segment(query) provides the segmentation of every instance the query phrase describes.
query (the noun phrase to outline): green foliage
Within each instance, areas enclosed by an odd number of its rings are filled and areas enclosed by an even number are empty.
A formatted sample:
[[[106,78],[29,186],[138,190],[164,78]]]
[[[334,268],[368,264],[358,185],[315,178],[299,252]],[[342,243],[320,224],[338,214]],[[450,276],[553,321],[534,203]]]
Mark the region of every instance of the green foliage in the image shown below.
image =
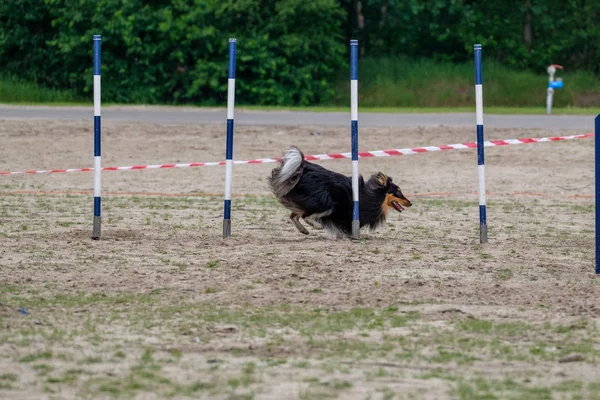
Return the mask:
[[[47,6],[42,2],[34,0],[24,0],[17,2],[0,2],[0,66],[14,73],[18,72],[21,77],[31,81],[37,82],[37,74],[41,68],[51,57],[51,52],[46,45],[46,41],[50,38],[52,30],[50,14]],[[41,77],[43,83],[51,85],[51,81],[46,81]],[[27,66],[37,66],[34,71]]]
[[[13,82],[31,82],[32,86],[70,92],[74,98],[92,98],[92,34],[102,34],[103,100],[118,103],[143,103],[224,105],[226,101],[228,38],[237,37],[236,103],[243,105],[292,105],[345,104],[346,89],[335,81],[347,81],[348,39],[359,38],[361,67],[378,70],[371,76],[361,75],[361,88],[374,87],[361,104],[411,106],[464,105],[471,102],[472,71],[453,78],[450,73],[471,69],[473,43],[483,44],[485,79],[492,76],[487,68],[506,76],[513,70],[523,74],[512,87],[498,76],[486,90],[486,100],[495,92],[505,93],[496,105],[517,106],[544,103],[535,93],[544,84],[546,67],[552,63],[565,65],[565,88],[556,93],[556,105],[593,106],[598,104],[598,90],[572,89],[590,77],[583,72],[600,73],[600,3],[596,0],[523,0],[516,2],[500,0],[245,0],[22,0],[15,2],[0,2],[0,71]],[[430,60],[448,71],[443,81],[433,84],[437,100],[432,103],[423,87],[434,71],[426,68]],[[393,82],[421,85],[401,95]],[[519,90],[529,90],[529,99],[520,96]],[[413,76],[408,82],[402,81],[404,75]]]
[[[445,61],[460,62],[469,61],[474,43],[483,44],[485,57],[515,68],[542,71],[551,63],[563,64],[568,70],[585,69],[600,73],[600,27],[596,22],[600,14],[600,2],[593,0],[524,0],[517,2],[498,0],[370,0],[361,2],[365,25],[348,30],[359,38],[367,56],[396,56],[425,57]],[[348,13],[352,13],[358,0],[339,0]]]
[[[473,62],[462,62],[435,61],[429,58],[387,57],[364,57],[359,62],[359,107],[475,107],[475,98]],[[536,74],[525,70],[516,70],[496,61],[485,59],[483,65],[484,107],[535,107],[545,111],[547,76],[544,71]],[[562,73],[565,78],[565,86],[554,93],[554,107],[591,107],[600,104],[600,76],[585,71]],[[337,79],[334,105],[348,108],[350,102],[350,94],[347,68],[342,68]]]
[[[52,89],[41,85],[25,81],[14,76],[0,73],[0,102],[5,103],[64,103],[83,102],[83,99],[74,96],[73,91],[65,90]]]
[[[283,0],[267,2],[256,0],[225,1],[213,0],[183,0],[146,2],[139,0],[102,0],[95,2],[83,0],[26,0],[19,3],[19,11],[7,3],[0,4],[0,67],[24,79],[43,83],[51,87],[71,89],[80,94],[89,94],[92,90],[92,34],[102,34],[103,97],[113,102],[126,103],[183,103],[222,104],[226,101],[227,79],[228,37],[238,37],[236,101],[241,104],[270,104],[307,105],[327,101],[333,94],[330,82],[339,64],[343,62],[344,46],[341,30],[343,15],[335,0]]]

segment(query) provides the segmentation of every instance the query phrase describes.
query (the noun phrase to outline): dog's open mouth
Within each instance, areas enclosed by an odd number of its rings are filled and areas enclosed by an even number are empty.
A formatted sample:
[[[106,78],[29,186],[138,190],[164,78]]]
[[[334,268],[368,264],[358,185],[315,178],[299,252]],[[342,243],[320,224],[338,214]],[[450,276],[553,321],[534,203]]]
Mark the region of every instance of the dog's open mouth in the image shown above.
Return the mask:
[[[407,208],[412,206],[412,203],[407,199],[402,196],[397,196],[392,193],[388,193],[386,196],[384,211],[386,213],[389,208],[393,208],[395,210],[400,213],[404,211],[406,207]]]
[[[395,201],[391,201],[391,204],[394,209],[399,212],[402,212],[404,209],[399,202]]]

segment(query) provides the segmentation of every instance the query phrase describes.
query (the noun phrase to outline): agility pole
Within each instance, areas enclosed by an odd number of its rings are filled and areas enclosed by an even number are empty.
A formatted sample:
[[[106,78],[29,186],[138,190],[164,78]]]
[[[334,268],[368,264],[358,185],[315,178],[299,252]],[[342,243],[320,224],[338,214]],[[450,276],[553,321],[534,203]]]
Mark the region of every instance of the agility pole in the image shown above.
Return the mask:
[[[101,143],[101,35],[93,35],[93,73],[94,107],[94,211],[92,239],[99,240],[101,233]]]
[[[479,145],[475,142],[462,142],[464,143],[449,144],[410,148],[379,150],[357,152],[359,158],[387,157],[418,154],[441,151],[473,149]],[[526,138],[495,140],[483,142],[485,147],[492,147],[512,145],[540,143],[561,141],[590,138],[596,136],[590,133],[588,134],[534,138]],[[226,161],[217,161],[213,162],[175,163],[163,164],[103,167],[101,171],[115,171],[182,168],[219,166],[226,165]],[[64,173],[83,172],[94,172],[94,168],[63,168],[61,169],[33,170],[17,171],[0,171],[0,176],[5,176],[26,175]],[[351,153],[348,152],[344,153],[332,153],[309,155],[305,155],[305,159],[309,161],[317,161],[343,159],[351,159]],[[234,160],[233,165],[273,163],[281,161],[281,157],[273,157],[271,158],[262,158],[247,160]]]
[[[358,145],[358,40],[350,40],[350,76],[351,98],[351,141],[352,163],[352,181],[353,203],[352,239],[359,239],[360,233],[359,204],[359,192]]]
[[[224,205],[223,238],[229,238],[231,234],[231,190],[232,176],[233,154],[234,117],[235,91],[236,46],[236,38],[229,38],[229,54],[228,77],[227,117],[226,148],[226,159]]]
[[[596,265],[595,270],[596,274],[600,274],[600,261],[599,257],[600,251],[600,212],[599,208],[600,200],[600,175],[599,177],[600,169],[600,142],[597,135],[600,135],[600,115],[597,115],[595,119],[595,231],[596,253]]]
[[[478,167],[479,212],[480,216],[480,243],[488,243],[487,220],[485,174],[484,153],[484,139],[482,85],[482,48],[481,44],[474,44],[475,76],[476,112],[477,151]]]

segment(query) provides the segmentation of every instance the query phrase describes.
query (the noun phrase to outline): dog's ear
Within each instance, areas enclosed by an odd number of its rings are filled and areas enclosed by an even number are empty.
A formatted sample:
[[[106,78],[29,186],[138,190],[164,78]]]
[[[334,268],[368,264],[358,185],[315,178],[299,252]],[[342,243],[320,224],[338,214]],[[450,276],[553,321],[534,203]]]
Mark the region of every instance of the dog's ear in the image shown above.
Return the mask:
[[[388,178],[384,173],[380,172],[377,173],[376,180],[377,184],[382,187],[386,187],[388,182]]]

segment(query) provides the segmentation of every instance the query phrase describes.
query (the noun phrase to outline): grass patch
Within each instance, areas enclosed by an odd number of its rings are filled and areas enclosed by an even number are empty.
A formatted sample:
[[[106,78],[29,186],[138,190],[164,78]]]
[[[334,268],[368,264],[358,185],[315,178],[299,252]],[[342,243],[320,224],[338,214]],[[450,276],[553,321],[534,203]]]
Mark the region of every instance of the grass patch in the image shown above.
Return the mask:
[[[473,63],[456,64],[425,59],[414,59],[403,57],[367,57],[359,61],[360,98],[359,103],[361,108],[376,107],[426,108],[435,107],[467,107],[469,113],[473,111],[475,103],[473,85]],[[519,107],[528,107],[527,113],[541,114],[545,113],[545,93],[547,85],[547,76],[543,70],[538,74],[526,71],[513,70],[489,59],[483,66],[485,83],[484,106],[487,113],[493,112],[496,107],[499,113]],[[600,97],[600,77],[588,72],[569,72],[560,74],[565,80],[565,88],[555,91],[553,113],[576,111],[590,113]],[[341,105],[350,104],[347,70],[344,66],[340,71],[337,87],[335,103]]]
[[[438,354],[431,357],[429,359],[431,362],[445,364],[452,362],[454,362],[459,365],[470,364],[477,360],[477,358],[469,355],[468,353],[444,349],[443,347],[438,347]]]
[[[395,113],[429,113],[474,112],[473,67],[472,62],[457,64],[426,59],[414,59],[403,57],[369,57],[359,60],[359,76],[360,82],[359,95],[360,112]],[[484,63],[483,72],[485,79],[484,105],[486,114],[545,114],[545,92],[547,85],[547,76],[543,70],[538,73],[510,69],[500,63],[489,60]],[[581,71],[559,73],[565,80],[565,87],[555,92],[553,114],[576,114],[595,115],[600,97],[600,78],[592,73]],[[90,105],[92,98],[80,98],[71,91],[51,89],[33,82],[25,82],[5,72],[0,74],[0,103],[29,104],[42,104],[63,106],[74,105]],[[331,103],[308,107],[247,105],[240,104],[238,109],[279,111],[284,110],[320,112],[347,112],[350,99],[347,64],[340,68],[338,77],[332,83],[336,89],[336,96]],[[195,108],[208,107],[214,108],[213,104],[201,105],[190,104],[182,106]],[[123,106],[116,103],[104,102],[102,107]],[[178,107],[168,105],[162,107]]]
[[[308,310],[292,308],[287,305],[225,310],[208,303],[187,306],[184,308],[178,307],[174,309],[170,307],[156,309],[155,314],[157,318],[168,320],[178,311],[183,312],[190,310],[200,313],[204,324],[232,325],[255,331],[260,331],[273,326],[290,329],[308,337],[315,335],[344,332],[348,330],[357,329],[376,330],[385,329],[395,326],[404,326],[420,317],[419,313],[407,313],[403,314],[370,308],[354,308],[346,311],[326,312],[320,309]],[[194,321],[188,321],[190,325],[195,326]]]
[[[16,374],[12,373],[2,373],[4,374],[0,374],[0,389],[12,389],[12,383],[14,383],[18,381],[18,377]]]
[[[382,106],[373,106],[360,104],[359,109],[360,113],[370,113],[393,114],[397,113],[406,114],[438,114],[461,113],[470,113],[474,112],[474,101],[472,106],[430,106],[426,107]],[[254,106],[246,105],[235,108],[241,110],[266,111],[286,111],[303,112],[326,113],[344,113],[348,111],[348,107],[344,106],[302,106],[298,107],[290,106]],[[501,106],[485,106],[485,114],[502,115],[545,115],[546,111],[545,107],[502,107]],[[591,107],[553,107],[552,114],[559,115],[597,115],[598,109]]]
[[[41,363],[40,364],[36,364],[32,365],[32,367],[38,374],[39,375],[46,375],[54,370],[55,368],[53,365]]]
[[[507,280],[511,279],[514,275],[513,271],[509,269],[502,269],[496,274],[497,278],[501,280]]]
[[[458,328],[464,331],[480,334],[494,334],[504,336],[517,336],[536,328],[529,324],[524,322],[502,322],[500,323],[474,318],[458,322]]]
[[[11,292],[14,296],[11,300],[20,304],[30,309],[37,308],[42,308],[48,306],[58,306],[66,308],[75,308],[98,304],[107,304],[111,305],[124,304],[149,304],[157,302],[160,298],[160,290],[150,294],[136,293],[122,293],[114,295],[108,295],[102,292],[94,293],[87,293],[81,292],[73,295],[69,294],[58,294],[46,297],[38,296],[25,297],[21,295],[27,293],[27,288],[22,288],[17,292]]]
[[[24,363],[45,359],[50,359],[53,357],[53,353],[50,351],[45,351],[43,352],[37,353],[33,353],[25,356],[19,359],[20,362],[26,362]]]
[[[424,198],[419,200],[419,204],[423,209],[428,210],[434,208],[447,208],[455,212],[459,212],[478,207],[476,202],[471,201],[459,200],[435,199],[430,199]],[[488,206],[493,207],[497,206],[492,202],[488,202]]]
[[[7,73],[0,73],[0,103],[4,103],[35,104],[40,103],[63,104],[84,103],[84,99],[81,99],[72,92],[67,90],[57,90],[44,87],[34,82],[27,82],[19,79]]]
[[[559,398],[564,398],[564,394],[568,394],[568,398],[588,398],[584,390],[585,385],[581,382],[573,380],[566,380],[555,384],[551,386],[539,386],[507,378],[501,380],[489,379],[482,377],[478,377],[470,380],[461,380],[455,392],[460,399],[502,399],[506,398],[511,399],[540,400]]]

